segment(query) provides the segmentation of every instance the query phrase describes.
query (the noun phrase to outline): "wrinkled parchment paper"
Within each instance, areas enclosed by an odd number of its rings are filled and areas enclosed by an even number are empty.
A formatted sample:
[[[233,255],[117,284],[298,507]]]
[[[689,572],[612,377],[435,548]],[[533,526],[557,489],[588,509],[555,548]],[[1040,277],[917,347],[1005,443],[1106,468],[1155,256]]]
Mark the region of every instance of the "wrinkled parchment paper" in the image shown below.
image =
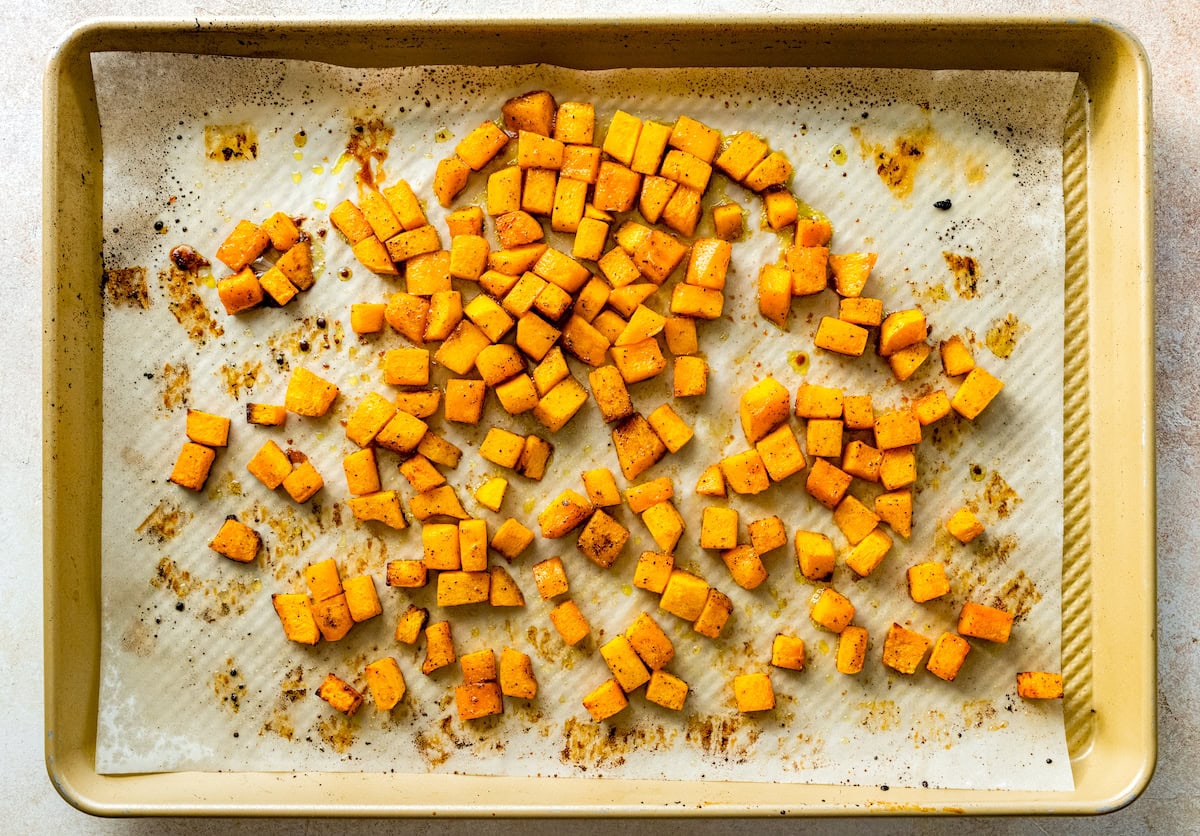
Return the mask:
[[[96,767],[105,774],[173,770],[377,770],[1044,789],[1072,787],[1060,705],[1016,698],[1014,672],[1059,669],[1062,478],[1063,214],[1061,179],[1062,124],[1075,77],[1056,74],[741,69],[575,72],[545,66],[358,70],[295,62],[112,53],[94,60],[104,140],[107,295],[104,350],[103,649]],[[360,340],[348,328],[351,302],[381,300],[400,284],[368,273],[328,224],[328,209],[356,192],[357,163],[343,157],[349,142],[386,152],[375,173],[383,184],[407,178],[449,245],[431,186],[435,163],[511,95],[544,87],[563,100],[596,102],[598,142],[615,109],[670,123],[683,112],[727,134],[751,128],[794,161],[796,195],[832,218],[835,250],[879,253],[868,291],[894,310],[920,304],[938,341],[957,332],[973,346],[977,362],[1005,380],[1005,390],[976,422],[947,419],[920,445],[914,531],[861,581],[840,564],[832,584],[851,598],[872,639],[865,671],[851,678],[834,671],[835,638],[807,618],[813,585],[798,574],[791,543],[765,556],[771,578],[753,593],[736,587],[717,554],[697,547],[702,499],[691,490],[702,467],[745,446],[735,413],[738,394],[769,373],[793,391],[804,380],[874,393],[876,410],[943,386],[954,392],[935,355],[904,385],[874,355],[852,360],[812,349],[818,317],[837,312],[833,292],[797,300],[786,331],[757,315],[754,278],[787,242],[764,228],[760,200],[716,174],[704,205],[732,199],[745,207],[749,235],[735,246],[724,319],[699,326],[712,371],[707,397],[673,401],[697,436],[642,477],[671,476],[688,527],[676,559],[734,598],[736,611],[720,640],[704,639],[631,584],[636,555],[655,544],[628,507],[615,512],[634,536],[609,572],[591,565],[568,539],[537,542],[509,568],[527,598],[523,610],[437,609],[432,590],[390,590],[382,582],[386,560],[420,557],[419,524],[400,532],[353,522],[340,459],[352,449],[340,424],[367,392],[389,393],[379,365],[382,351],[405,344],[394,332]],[[536,529],[536,514],[587,467],[617,467],[608,432],[591,402],[556,436],[548,474],[537,484],[479,458],[477,444],[492,423],[547,435],[531,417],[509,418],[492,399],[478,429],[434,420],[432,428],[464,449],[462,463],[446,474],[470,513],[487,518],[491,533],[510,515]],[[187,243],[209,258],[239,218],[261,220],[278,209],[301,217],[318,255],[317,284],[286,307],[227,317],[214,290],[221,266],[194,276],[170,268],[169,250]],[[453,708],[458,666],[423,676],[423,651],[392,640],[396,618],[412,601],[451,621],[458,652],[512,646],[532,655],[541,691],[534,701],[507,700],[505,716],[463,724]],[[579,700],[610,675],[595,648],[647,610],[676,642],[671,670],[692,687],[682,713],[661,709],[638,695],[609,723],[592,724]],[[269,596],[303,588],[302,567],[332,555],[345,575],[372,573],[385,611],[339,642],[304,648],[285,641]],[[1004,605],[1020,615],[1008,645],[976,641],[957,682],[891,673],[879,660],[886,628],[897,621],[932,638],[954,627],[965,600]],[[189,407],[233,417],[231,437],[199,496],[167,483]],[[334,713],[314,692],[328,671],[362,688],[364,665],[386,654],[399,659],[409,693],[391,714],[366,705],[351,720]],[[281,403],[290,369],[303,365],[336,382],[343,392],[329,415],[267,430],[244,423],[247,402]],[[327,483],[314,500],[301,506],[250,477],[244,464],[268,438],[309,455]],[[744,524],[770,514],[848,546],[827,511],[806,495],[801,474],[756,497],[730,497]],[[557,553],[565,560],[574,599],[592,624],[593,637],[572,650],[554,633],[532,579],[532,564]],[[256,564],[236,565],[206,547],[227,513],[259,530],[265,547]],[[914,605],[904,586],[907,566],[929,559],[946,562],[953,589],[943,600]],[[734,674],[769,670],[777,696],[775,711],[738,715],[729,685]],[[951,540],[940,524],[964,503],[976,508],[988,531],[968,547]],[[804,672],[768,668],[775,634],[802,636],[809,656]],[[475,504],[473,490],[496,473],[512,481],[500,515]],[[670,372],[630,390],[643,415],[669,399]],[[393,456],[380,455],[383,484],[411,495]],[[457,204],[482,203],[486,172],[473,177]],[[222,160],[221,144],[241,131],[247,159]],[[676,276],[650,303],[663,311]],[[851,492],[869,502],[875,492],[857,480]]]

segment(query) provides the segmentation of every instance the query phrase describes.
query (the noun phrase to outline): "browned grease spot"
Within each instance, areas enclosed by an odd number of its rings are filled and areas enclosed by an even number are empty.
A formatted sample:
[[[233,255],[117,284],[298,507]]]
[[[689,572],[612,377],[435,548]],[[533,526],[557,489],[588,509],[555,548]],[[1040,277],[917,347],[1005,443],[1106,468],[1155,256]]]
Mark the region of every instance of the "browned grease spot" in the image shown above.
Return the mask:
[[[560,640],[547,629],[540,629],[535,626],[530,626],[525,633],[530,644],[541,659],[549,663],[557,663],[563,652],[563,646]]]
[[[278,506],[271,508],[261,504],[255,504],[251,516],[256,523],[264,524],[274,533],[268,550],[269,562],[276,564],[274,575],[277,580],[283,580],[289,574],[288,559],[301,556],[312,543],[318,532],[307,514],[300,517],[293,506]],[[250,523],[243,517],[243,522]]]
[[[178,245],[170,251],[170,258],[173,264],[181,271],[197,274],[202,269],[211,266],[211,262],[193,248],[187,245]]]
[[[316,323],[320,316],[308,316],[288,330],[276,333],[268,338],[268,347],[275,357],[284,359],[284,363],[279,364],[282,371],[290,368],[287,357],[303,359],[307,355],[339,349],[344,339],[344,329],[340,321],[329,322],[326,317],[326,327],[321,327]]]
[[[917,171],[926,158],[935,140],[932,128],[927,125],[908,132],[896,138],[890,147],[880,144],[868,142],[856,126],[850,129],[858,142],[861,158],[873,162],[880,178],[897,199],[906,199],[911,195]]]
[[[186,362],[175,365],[167,362],[163,367],[160,377],[163,385],[161,400],[164,409],[170,411],[188,404],[190,396],[190,370]]]
[[[373,118],[365,120],[355,117],[346,146],[346,154],[359,165],[359,170],[356,174],[357,181],[363,186],[374,187],[377,182],[383,182],[387,179],[382,166],[388,156],[388,147],[393,136],[393,129],[385,125],[381,119]]]
[[[892,700],[871,700],[857,703],[856,708],[864,713],[860,724],[872,732],[886,731],[899,725],[901,717],[899,707]]]
[[[1009,534],[996,538],[988,538],[983,541],[983,545],[978,554],[978,565],[989,566],[993,565],[997,566],[1004,565],[1018,549],[1019,542],[1014,535]]]
[[[986,333],[985,342],[992,354],[1001,359],[1007,359],[1014,352],[1019,337],[1028,332],[1029,327],[1018,319],[1013,313],[1009,313],[1003,320],[995,320]]]
[[[148,625],[139,620],[131,623],[121,637],[121,645],[124,650],[142,658],[150,656],[155,648],[156,637]]]
[[[194,289],[195,272],[181,270],[173,264],[168,270],[160,272],[159,281],[167,293],[169,300],[168,307],[175,319],[186,331],[190,339],[200,345],[205,345],[210,336],[220,336],[224,334],[224,328],[215,321]]]
[[[979,729],[996,716],[996,710],[991,700],[981,699],[964,701],[962,705],[962,718],[966,729]]]
[[[232,658],[226,658],[225,664],[213,674],[211,681],[213,692],[222,707],[236,714],[240,708],[240,704],[246,690],[245,679]]]
[[[648,723],[622,729],[610,724],[600,724],[568,718],[563,725],[562,733],[563,745],[559,753],[561,761],[584,771],[594,768],[605,768],[623,765],[627,755],[635,751],[651,751],[666,748],[674,736],[674,732],[669,733],[662,725]]]
[[[275,734],[286,740],[292,740],[295,732],[294,724],[288,712],[292,704],[304,698],[308,694],[304,683],[302,666],[298,665],[286,672],[280,683],[280,690],[270,711],[270,715],[258,732],[260,736],[270,733]]]
[[[185,597],[197,588],[199,584],[192,577],[189,572],[181,568],[169,557],[162,557],[157,565],[155,573],[150,580],[150,586],[157,588],[169,588],[180,598]]]
[[[226,496],[243,496],[242,484],[234,477],[233,471],[226,470],[215,479],[210,477],[207,495],[209,500],[216,500]]]
[[[144,267],[136,266],[135,267],[107,269],[102,272],[101,287],[102,295],[105,302],[114,307],[134,307],[145,309],[151,307],[146,278],[147,272]]]
[[[711,756],[716,756],[741,762],[748,760],[753,746],[762,732],[755,723],[742,715],[719,717],[715,716],[703,717],[696,715],[689,715],[685,737],[686,742]]]
[[[954,277],[954,283],[955,291],[959,297],[968,300],[976,299],[979,294],[978,283],[980,279],[980,271],[978,262],[973,256],[945,251],[943,251],[943,256]]]
[[[987,178],[987,168],[986,163],[976,159],[969,159],[965,165],[964,172],[968,184],[974,186],[981,184]]]
[[[990,509],[1001,519],[1007,518],[1017,506],[1023,502],[1022,497],[1016,493],[997,471],[992,471],[983,494],[983,500]]]
[[[914,281],[908,281],[909,285],[914,297],[930,302],[941,302],[948,301],[950,297],[947,288],[943,282],[929,283],[925,284]]]
[[[138,534],[153,537],[159,544],[164,543],[176,537],[185,525],[195,516],[169,500],[163,500],[154,509],[135,529]]]
[[[341,569],[343,576],[377,573],[384,569],[388,561],[388,546],[386,542],[377,538],[371,538],[364,541],[356,541],[349,547],[349,551],[340,555]],[[339,521],[334,525],[340,525],[340,505],[336,505]]]
[[[1018,571],[1017,575],[1012,578],[995,597],[992,606],[1005,610],[1013,614],[1015,620],[1021,620],[1030,612],[1034,604],[1041,600],[1042,596],[1035,583],[1022,571]]]
[[[322,740],[339,754],[344,754],[354,744],[356,729],[356,725],[352,718],[339,713],[335,713],[321,719],[316,726],[318,734]]]
[[[201,586],[204,599],[204,607],[200,612],[200,618],[210,624],[228,615],[242,616],[261,590],[261,581],[256,578],[239,579],[235,578],[226,584],[206,583]]]
[[[916,748],[931,745],[936,745],[948,750],[951,746],[955,737],[943,712],[932,709],[917,718],[912,727],[912,739]]]
[[[204,130],[205,142],[205,152],[208,159],[220,162],[249,161],[257,158],[258,142],[255,130],[249,124],[238,124],[234,125],[206,125]]]
[[[220,369],[221,378],[225,392],[233,399],[238,400],[242,392],[250,393],[259,382],[266,383],[270,382],[270,376],[263,369],[262,363],[257,361],[246,361],[239,365],[225,363]]]

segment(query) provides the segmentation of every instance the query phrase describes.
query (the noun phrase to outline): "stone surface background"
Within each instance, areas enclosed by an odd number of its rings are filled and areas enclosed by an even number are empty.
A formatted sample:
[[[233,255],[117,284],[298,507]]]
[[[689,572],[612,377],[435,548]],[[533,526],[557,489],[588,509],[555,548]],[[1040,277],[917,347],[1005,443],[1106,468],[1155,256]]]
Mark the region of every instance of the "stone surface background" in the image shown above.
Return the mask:
[[[129,834],[259,833],[276,836],[317,832],[332,824],[301,820],[214,821],[93,819],[69,807],[54,791],[44,771],[42,738],[41,349],[41,137],[43,68],[52,47],[73,27],[88,18],[124,15],[206,19],[226,16],[445,19],[486,16],[509,18],[716,14],[759,15],[869,14],[883,9],[869,0],[661,0],[653,5],[617,0],[599,6],[577,0],[491,0],[486,4],[448,4],[431,0],[334,0],[318,6],[269,0],[209,0],[201,5],[143,0],[135,7],[110,0],[51,0],[40,4],[0,0],[0,32],[6,45],[0,67],[0,144],[7,162],[0,170],[0,300],[10,323],[0,331],[0,389],[6,396],[0,419],[0,528],[9,543],[0,565],[0,812],[18,832]],[[1200,828],[1200,565],[1200,525],[1194,501],[1200,443],[1200,365],[1195,348],[1200,337],[1200,298],[1193,292],[1194,266],[1200,259],[1200,164],[1199,64],[1193,59],[1200,46],[1200,6],[1192,0],[963,0],[952,8],[932,0],[901,0],[888,6],[888,13],[978,15],[1042,15],[1071,18],[1103,17],[1126,25],[1147,48],[1154,75],[1156,367],[1159,512],[1159,757],[1157,773],[1146,792],[1128,808],[1102,818],[929,820],[906,819],[823,821],[815,828],[824,833],[1182,833]],[[784,833],[805,825],[784,821],[663,822],[630,823],[627,830],[635,834]],[[356,833],[467,833],[481,829],[479,823],[411,821],[354,823]],[[486,823],[487,831],[538,836],[562,830],[555,822]],[[572,823],[576,833],[606,832],[605,824]]]

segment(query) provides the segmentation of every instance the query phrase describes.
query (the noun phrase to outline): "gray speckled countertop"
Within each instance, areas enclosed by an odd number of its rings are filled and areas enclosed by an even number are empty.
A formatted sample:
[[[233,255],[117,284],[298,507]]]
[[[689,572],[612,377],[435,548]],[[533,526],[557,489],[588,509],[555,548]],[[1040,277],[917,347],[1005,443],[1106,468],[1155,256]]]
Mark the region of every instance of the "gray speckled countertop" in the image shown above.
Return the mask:
[[[1196,832],[1200,829],[1200,566],[1200,521],[1194,511],[1200,444],[1200,303],[1194,289],[1200,250],[1200,173],[1195,150],[1200,146],[1200,35],[1200,5],[1193,0],[1012,0],[962,0],[952,8],[932,0],[902,0],[886,9],[891,13],[981,15],[1040,15],[1111,19],[1131,28],[1147,49],[1154,74],[1157,349],[1156,373],[1159,510],[1159,758],[1157,772],[1147,791],[1126,809],[1099,819],[853,820],[820,822],[820,833],[879,833]],[[135,7],[110,0],[52,0],[43,4],[0,0],[0,23],[8,46],[0,70],[0,143],[10,160],[0,175],[6,200],[0,202],[0,229],[5,230],[0,259],[0,297],[10,322],[0,335],[5,408],[0,413],[0,528],[12,546],[0,564],[0,704],[4,706],[0,744],[0,810],[19,832],[94,833],[310,833],[323,825],[306,820],[213,821],[92,819],[68,806],[50,786],[43,763],[40,425],[41,324],[41,91],[43,67],[53,45],[83,19],[127,14],[209,18],[231,15],[278,17],[292,6],[271,0],[213,0],[201,5],[144,0]],[[530,18],[597,15],[598,6],[573,0],[495,0],[485,5],[452,5],[426,0],[340,0],[304,8],[304,15],[429,19],[481,16]],[[660,0],[655,6],[618,0],[602,7],[608,16],[647,14],[865,14],[881,11],[880,4],[859,0],[792,2],[785,0]],[[630,823],[634,833],[783,833],[805,825],[778,821],[671,822]],[[366,822],[354,825],[355,832],[468,833],[480,824],[420,821],[409,823]],[[487,825],[489,831],[535,834],[559,832],[563,826],[549,821]],[[573,832],[601,832],[602,825],[577,824]]]

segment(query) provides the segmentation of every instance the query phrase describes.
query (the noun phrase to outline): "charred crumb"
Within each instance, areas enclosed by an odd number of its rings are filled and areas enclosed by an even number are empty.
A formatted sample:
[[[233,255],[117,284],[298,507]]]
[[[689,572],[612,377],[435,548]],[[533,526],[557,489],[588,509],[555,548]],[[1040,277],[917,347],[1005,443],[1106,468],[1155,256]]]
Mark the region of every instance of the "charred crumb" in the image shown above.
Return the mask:
[[[938,209],[943,211],[948,210],[952,207],[952,201],[948,198],[939,200],[934,203],[934,207]]]

